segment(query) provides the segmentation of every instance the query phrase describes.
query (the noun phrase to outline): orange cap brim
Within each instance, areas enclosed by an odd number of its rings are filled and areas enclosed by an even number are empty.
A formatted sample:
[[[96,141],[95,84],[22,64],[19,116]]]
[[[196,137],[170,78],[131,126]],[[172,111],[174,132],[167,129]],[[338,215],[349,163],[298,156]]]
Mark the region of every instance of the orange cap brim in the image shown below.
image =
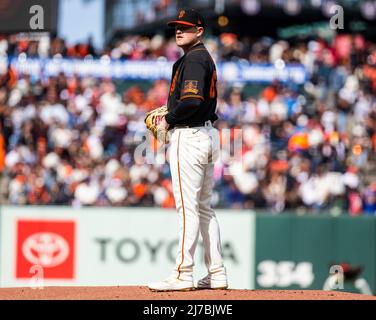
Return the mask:
[[[170,21],[166,24],[169,26],[182,25],[192,26],[196,26],[195,24],[184,21],[176,20],[172,21]]]

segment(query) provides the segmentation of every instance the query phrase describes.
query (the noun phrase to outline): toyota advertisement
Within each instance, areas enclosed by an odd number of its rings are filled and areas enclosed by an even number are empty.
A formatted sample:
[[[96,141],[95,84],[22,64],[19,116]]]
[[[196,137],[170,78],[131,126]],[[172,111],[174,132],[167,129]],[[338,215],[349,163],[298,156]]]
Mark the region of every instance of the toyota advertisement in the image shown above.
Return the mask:
[[[92,208],[17,207],[1,207],[0,268],[0,287],[34,287],[63,285],[72,286],[89,286],[142,285],[159,278],[167,277],[173,268],[178,244],[178,220],[174,211],[158,211],[154,209]],[[252,269],[254,264],[254,232],[250,232],[255,224],[253,215],[236,212],[229,214],[218,212],[218,219],[222,229],[222,241],[223,253],[228,273],[232,278],[232,288],[254,288]],[[199,242],[196,253],[195,278],[202,277],[206,272],[204,261],[203,244]],[[163,228],[157,228],[158,225],[163,225]]]

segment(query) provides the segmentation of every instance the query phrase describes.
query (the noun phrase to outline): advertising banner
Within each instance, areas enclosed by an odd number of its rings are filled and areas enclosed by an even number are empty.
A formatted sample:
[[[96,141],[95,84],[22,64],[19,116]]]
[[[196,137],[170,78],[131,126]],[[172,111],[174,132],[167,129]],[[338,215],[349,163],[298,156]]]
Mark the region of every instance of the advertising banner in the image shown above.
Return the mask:
[[[114,79],[133,80],[151,80],[164,79],[170,82],[172,66],[172,63],[167,61],[132,61],[112,60],[108,57],[103,57],[99,59],[88,58],[82,59],[53,58],[43,59],[27,58],[26,55],[22,55],[10,59],[10,63],[17,73],[27,74],[34,78],[56,76],[61,72],[65,73],[68,77],[76,74],[80,76],[90,76],[98,78],[109,77]],[[270,83],[276,80],[298,84],[303,84],[307,76],[305,67],[300,64],[286,64],[281,61],[278,65],[270,64],[253,64],[246,62],[226,62],[217,64],[217,71],[219,80],[231,82],[250,83],[254,82],[261,83]],[[8,64],[8,58],[0,58],[0,72],[4,72]]]
[[[90,208],[76,209],[65,207],[2,207],[1,242],[0,286],[5,287],[26,286],[35,285],[35,278],[43,279],[43,285],[77,285],[81,286],[142,285],[168,277],[174,266],[178,243],[178,219],[174,210],[166,210],[135,208]],[[239,212],[228,213],[218,212],[218,219],[220,224],[224,259],[232,288],[253,288],[254,242],[254,215]],[[194,275],[197,280],[206,275],[203,247],[201,241],[197,248]]]
[[[0,212],[0,287],[41,286],[97,286],[142,285],[168,277],[173,268],[178,247],[178,217],[174,210],[163,210],[155,208],[85,208],[77,209],[69,207],[12,207],[2,206]],[[271,215],[239,210],[216,210],[220,226],[224,260],[228,273],[230,289],[289,289],[302,290],[331,289],[370,294],[376,293],[376,220],[372,217],[354,217],[346,216],[334,217],[323,215],[298,217],[290,214]],[[196,281],[207,274],[202,243],[200,240],[195,255],[194,277]]]

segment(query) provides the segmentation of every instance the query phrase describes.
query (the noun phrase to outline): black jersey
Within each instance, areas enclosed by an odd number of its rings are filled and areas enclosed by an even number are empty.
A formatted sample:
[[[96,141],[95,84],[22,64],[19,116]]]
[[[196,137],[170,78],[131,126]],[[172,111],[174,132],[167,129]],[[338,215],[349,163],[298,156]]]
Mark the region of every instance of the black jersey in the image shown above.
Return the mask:
[[[179,59],[173,66],[169,96],[167,105],[169,113],[166,117],[166,121],[171,125],[198,126],[202,125],[208,120],[214,121],[218,119],[215,113],[217,101],[217,77],[215,64],[205,46],[201,43],[194,46]],[[197,101],[195,101],[195,106],[191,108],[189,104],[183,102],[193,101],[189,99],[197,99],[201,102],[197,108]]]

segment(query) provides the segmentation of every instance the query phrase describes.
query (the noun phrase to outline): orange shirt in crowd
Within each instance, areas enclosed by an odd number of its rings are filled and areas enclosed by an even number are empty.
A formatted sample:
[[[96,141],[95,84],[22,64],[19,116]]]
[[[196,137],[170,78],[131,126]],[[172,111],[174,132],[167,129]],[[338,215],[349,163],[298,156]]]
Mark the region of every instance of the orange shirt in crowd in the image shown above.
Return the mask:
[[[291,137],[288,142],[288,149],[291,151],[298,150],[296,149],[307,150],[309,147],[308,134],[305,132],[299,132],[297,133],[296,133],[292,136]]]
[[[4,170],[5,166],[5,143],[3,135],[0,132],[0,172],[2,172]]]
[[[270,86],[268,86],[268,87],[264,89],[262,93],[262,97],[269,103],[271,103],[275,98],[277,94],[274,88]]]
[[[372,81],[372,87],[375,92],[376,92],[376,68],[366,65],[363,68],[364,75]]]
[[[147,190],[146,185],[142,183],[137,183],[139,184],[134,185],[133,190],[134,193],[137,198],[137,199],[141,199],[145,194]]]
[[[8,72],[8,77],[7,85],[8,89],[13,89],[17,82],[17,74],[14,68],[13,67],[9,67]]]

